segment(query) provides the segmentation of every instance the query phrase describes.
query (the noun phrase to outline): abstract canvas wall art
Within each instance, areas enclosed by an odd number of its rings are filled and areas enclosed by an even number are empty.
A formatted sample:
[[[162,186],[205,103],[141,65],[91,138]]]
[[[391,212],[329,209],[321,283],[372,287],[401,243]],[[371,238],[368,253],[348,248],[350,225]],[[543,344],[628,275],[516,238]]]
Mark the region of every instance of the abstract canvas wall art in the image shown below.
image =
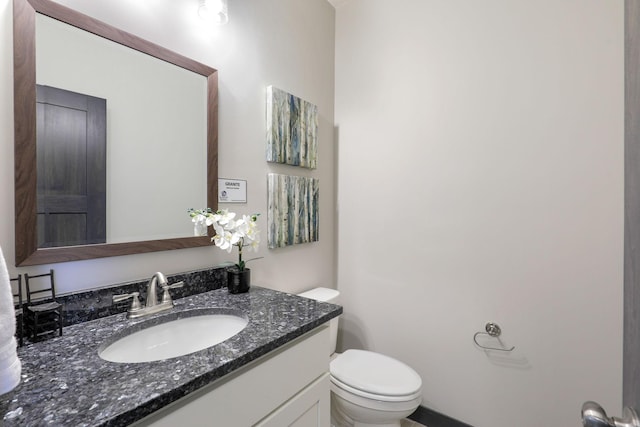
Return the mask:
[[[283,247],[295,244],[318,241],[319,233],[319,180],[314,178],[276,174],[268,174],[268,216],[267,220],[268,228],[268,248],[274,248]]]
[[[313,169],[317,168],[318,107],[312,104],[273,86],[268,86],[267,91],[266,114],[267,158],[268,162],[280,163]]]

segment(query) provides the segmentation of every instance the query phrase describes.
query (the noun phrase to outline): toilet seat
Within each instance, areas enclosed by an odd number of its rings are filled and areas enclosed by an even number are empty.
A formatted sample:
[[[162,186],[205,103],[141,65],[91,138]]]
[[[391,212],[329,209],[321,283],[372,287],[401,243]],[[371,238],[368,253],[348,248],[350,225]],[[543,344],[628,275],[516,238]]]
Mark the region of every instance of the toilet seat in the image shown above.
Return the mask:
[[[331,382],[338,388],[354,395],[369,399],[385,402],[406,402],[420,398],[422,381],[419,375],[411,368],[405,364],[388,356],[373,352],[361,350],[348,350],[331,361],[330,366]]]
[[[420,390],[408,395],[392,396],[372,393],[357,389],[339,381],[334,377],[330,375],[330,380],[331,390],[347,400],[352,400],[356,399],[374,401],[382,403],[397,404],[401,404],[407,402],[411,402],[416,399],[421,400],[422,394]]]

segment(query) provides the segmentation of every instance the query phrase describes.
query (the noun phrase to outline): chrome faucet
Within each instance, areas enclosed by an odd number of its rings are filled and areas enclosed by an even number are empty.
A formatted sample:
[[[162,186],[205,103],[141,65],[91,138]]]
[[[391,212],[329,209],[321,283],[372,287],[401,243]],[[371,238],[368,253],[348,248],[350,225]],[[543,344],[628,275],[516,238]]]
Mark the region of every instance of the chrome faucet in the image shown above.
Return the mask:
[[[147,286],[146,307],[152,307],[158,304],[157,292],[157,284],[163,287],[167,286],[167,282],[166,278],[162,272],[156,272],[152,277],[148,283]]]
[[[167,310],[173,308],[173,302],[169,291],[170,289],[183,287],[184,283],[181,281],[169,285],[164,274],[160,272],[156,272],[152,277],[147,284],[146,306],[142,307],[138,298],[139,294],[137,291],[130,294],[114,295],[112,300],[115,302],[122,301],[132,297],[132,305],[128,311],[127,318],[133,319]],[[157,288],[158,284],[163,290],[162,301],[158,303]]]

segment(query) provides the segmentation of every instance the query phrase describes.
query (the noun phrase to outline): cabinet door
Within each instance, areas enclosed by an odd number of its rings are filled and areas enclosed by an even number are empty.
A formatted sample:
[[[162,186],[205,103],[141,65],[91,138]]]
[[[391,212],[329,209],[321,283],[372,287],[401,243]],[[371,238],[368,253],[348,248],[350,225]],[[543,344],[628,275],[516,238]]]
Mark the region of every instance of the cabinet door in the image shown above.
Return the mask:
[[[324,324],[278,349],[271,352],[248,365],[192,393],[135,423],[135,427],[174,427],[178,426],[199,427],[221,426],[228,427],[246,427],[265,422],[282,411],[290,422],[278,421],[262,425],[275,427],[311,425],[329,427],[329,357],[328,353],[329,333],[328,324]],[[304,424],[308,418],[313,418],[313,411],[318,412],[317,421],[313,424]]]
[[[329,408],[330,402],[329,379],[328,373],[320,377],[286,402],[263,420],[256,424],[255,427],[328,427],[330,424],[330,412]]]

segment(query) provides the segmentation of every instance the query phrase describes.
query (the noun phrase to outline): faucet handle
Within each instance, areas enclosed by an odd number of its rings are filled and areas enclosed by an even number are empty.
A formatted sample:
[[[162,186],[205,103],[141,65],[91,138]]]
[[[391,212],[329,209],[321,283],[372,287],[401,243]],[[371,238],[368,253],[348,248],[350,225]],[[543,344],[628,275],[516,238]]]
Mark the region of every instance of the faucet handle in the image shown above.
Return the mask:
[[[127,294],[113,295],[112,299],[114,303],[123,301],[129,298],[132,298],[132,301],[131,305],[130,310],[136,310],[141,308],[141,305],[139,299],[139,292],[133,292],[129,294]]]
[[[179,281],[170,285],[163,285],[162,287],[163,289],[167,288],[169,289],[180,288],[184,286],[184,282],[183,281]]]
[[[171,296],[169,292],[169,289],[179,288],[183,287],[184,283],[183,281],[179,281],[181,282],[177,282],[170,285],[166,284],[162,285],[163,293],[162,300],[162,304],[172,304],[172,300]]]

